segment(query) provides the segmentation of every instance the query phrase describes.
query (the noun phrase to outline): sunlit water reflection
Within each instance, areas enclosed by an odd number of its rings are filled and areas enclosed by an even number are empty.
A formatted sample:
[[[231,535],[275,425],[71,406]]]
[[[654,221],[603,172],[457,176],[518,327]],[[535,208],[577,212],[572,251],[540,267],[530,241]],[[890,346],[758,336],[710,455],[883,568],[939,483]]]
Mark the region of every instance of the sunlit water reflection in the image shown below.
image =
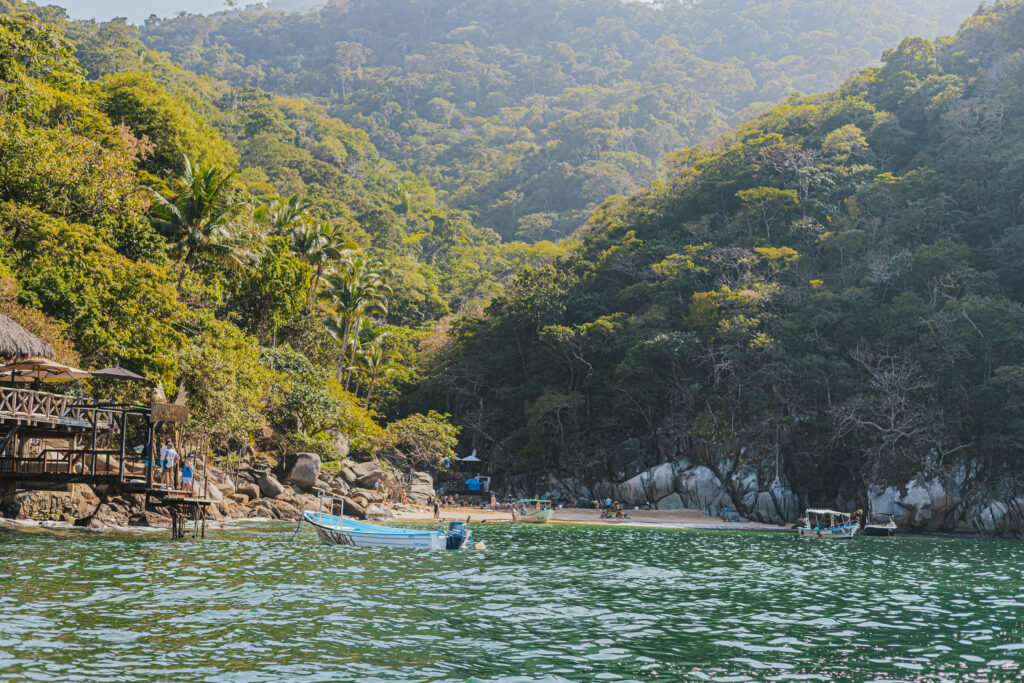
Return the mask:
[[[170,541],[165,533],[99,534],[67,530],[0,530],[0,680],[409,681],[707,680],[974,681],[1021,680],[1024,657],[1024,543],[919,537],[828,542],[777,534],[690,531],[633,527],[482,525],[474,532],[487,540],[487,551],[452,553],[319,546],[310,530],[266,522],[213,530],[205,541]]]

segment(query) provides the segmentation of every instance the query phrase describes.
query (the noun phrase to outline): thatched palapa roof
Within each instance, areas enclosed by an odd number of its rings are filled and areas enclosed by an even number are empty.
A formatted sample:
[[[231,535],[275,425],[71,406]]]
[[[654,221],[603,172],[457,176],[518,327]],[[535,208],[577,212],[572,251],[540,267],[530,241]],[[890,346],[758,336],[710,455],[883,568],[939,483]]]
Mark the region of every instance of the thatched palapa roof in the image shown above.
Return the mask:
[[[17,359],[29,357],[42,357],[55,360],[56,354],[51,345],[31,333],[6,315],[0,313],[0,357],[11,359]]]

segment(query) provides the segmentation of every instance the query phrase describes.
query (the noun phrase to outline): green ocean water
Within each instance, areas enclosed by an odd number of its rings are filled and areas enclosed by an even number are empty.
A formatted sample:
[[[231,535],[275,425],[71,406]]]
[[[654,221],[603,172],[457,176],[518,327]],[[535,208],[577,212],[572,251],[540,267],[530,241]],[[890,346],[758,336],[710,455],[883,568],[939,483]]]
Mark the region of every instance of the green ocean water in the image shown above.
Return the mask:
[[[931,537],[822,542],[783,534],[570,525],[481,525],[474,532],[488,544],[487,551],[452,553],[319,546],[307,527],[293,537],[293,525],[263,522],[212,530],[205,541],[170,541],[165,533],[99,534],[68,530],[0,530],[0,681],[69,681],[763,681],[786,680],[885,681],[1017,681],[1024,673],[1024,543]]]

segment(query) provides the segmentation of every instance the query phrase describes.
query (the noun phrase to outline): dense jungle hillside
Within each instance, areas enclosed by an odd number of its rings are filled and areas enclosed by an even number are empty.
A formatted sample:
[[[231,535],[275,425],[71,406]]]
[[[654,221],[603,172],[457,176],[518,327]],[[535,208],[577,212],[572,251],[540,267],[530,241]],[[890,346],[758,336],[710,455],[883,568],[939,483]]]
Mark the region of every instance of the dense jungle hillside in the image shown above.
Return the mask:
[[[1017,0],[983,8],[951,39],[908,38],[885,53],[880,67],[863,70],[833,92],[789,100],[709,144],[684,149],[669,156],[670,176],[628,198],[612,197],[593,214],[575,247],[549,267],[530,269],[479,318],[459,321],[446,354],[437,354],[430,404],[445,401],[474,443],[511,472],[574,471],[626,437],[658,434],[684,441],[688,455],[710,459],[725,451],[788,474],[799,490],[833,494],[841,481],[905,482],[913,475],[971,463],[1001,477],[1021,472],[1024,432],[1024,3]]]
[[[364,454],[378,454],[399,464],[450,455],[457,431],[442,415],[396,413],[399,388],[416,380],[416,350],[437,318],[477,310],[524,265],[548,263],[560,248],[550,244],[501,243],[496,233],[476,228],[466,214],[439,203],[429,182],[381,158],[366,133],[332,117],[307,99],[282,97],[251,87],[238,88],[185,70],[147,49],[122,21],[101,25],[66,21],[62,9],[0,1],[0,310],[53,344],[64,361],[90,368],[119,364],[160,383],[168,394],[186,387],[193,410],[190,430],[209,437],[220,454],[246,446],[257,436],[266,451],[313,450],[336,457],[339,436]],[[141,397],[130,390],[74,384],[60,390]]]
[[[869,65],[906,35],[931,37],[952,32],[977,5],[977,0],[748,0],[629,2],[619,0],[359,0],[327,3],[308,13],[240,11],[149,20],[141,33],[145,43],[187,68],[239,86],[254,86],[283,95],[312,96],[332,114],[365,131],[383,156],[429,179],[447,204],[473,213],[481,224],[509,239],[555,239],[571,234],[608,195],[632,193],[660,175],[662,156],[683,146],[707,141],[795,91],[820,92],[835,87],[855,69]]]

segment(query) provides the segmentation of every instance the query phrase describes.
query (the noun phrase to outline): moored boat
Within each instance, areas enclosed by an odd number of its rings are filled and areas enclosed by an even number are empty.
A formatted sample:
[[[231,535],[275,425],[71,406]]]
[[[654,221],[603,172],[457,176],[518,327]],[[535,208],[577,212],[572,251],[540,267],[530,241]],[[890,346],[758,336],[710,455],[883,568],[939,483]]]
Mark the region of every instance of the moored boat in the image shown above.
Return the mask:
[[[851,514],[827,509],[809,509],[805,511],[804,524],[796,528],[801,537],[840,539],[851,538],[859,532],[859,523],[851,520]]]
[[[515,522],[529,523],[545,523],[549,521],[553,515],[554,511],[549,500],[531,499],[525,499],[517,501],[517,506],[513,511],[512,515]]]
[[[887,518],[886,523],[879,523],[877,522],[865,525],[862,531],[863,535],[868,536],[883,537],[894,536],[897,526],[892,515],[877,514],[872,516],[877,520]]]
[[[304,511],[302,520],[313,526],[321,543],[335,545],[346,545],[358,547],[386,547],[431,550],[450,550],[471,549],[475,547],[468,523],[459,521],[451,522],[447,531],[394,528],[362,522],[323,511],[325,504],[328,510],[334,511],[335,502],[342,504],[341,499],[321,495],[320,511]]]

